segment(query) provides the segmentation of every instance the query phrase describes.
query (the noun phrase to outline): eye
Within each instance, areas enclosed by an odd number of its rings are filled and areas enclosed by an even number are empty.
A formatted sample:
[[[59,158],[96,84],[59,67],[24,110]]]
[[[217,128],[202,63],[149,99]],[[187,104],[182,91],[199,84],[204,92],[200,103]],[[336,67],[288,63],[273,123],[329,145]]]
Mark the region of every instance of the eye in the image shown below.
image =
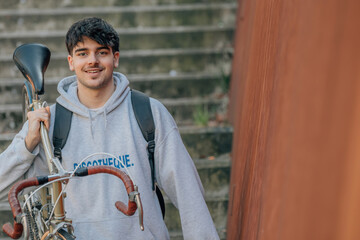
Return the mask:
[[[100,50],[99,55],[103,55],[104,56],[108,54],[108,51],[101,51]]]
[[[86,56],[87,55],[86,52],[79,52],[78,51],[77,56],[83,57],[81,56]]]

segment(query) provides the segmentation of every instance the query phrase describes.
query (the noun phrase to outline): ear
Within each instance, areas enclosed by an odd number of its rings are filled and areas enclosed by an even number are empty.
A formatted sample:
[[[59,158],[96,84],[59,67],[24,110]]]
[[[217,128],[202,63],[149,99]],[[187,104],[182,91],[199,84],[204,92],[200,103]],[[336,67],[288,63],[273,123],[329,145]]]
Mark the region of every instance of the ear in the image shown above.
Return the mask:
[[[67,60],[68,60],[69,68],[71,71],[74,71],[73,61],[73,57],[70,55],[68,55]]]
[[[119,65],[119,54],[120,56],[119,51],[118,51],[114,53],[114,66],[116,69]]]

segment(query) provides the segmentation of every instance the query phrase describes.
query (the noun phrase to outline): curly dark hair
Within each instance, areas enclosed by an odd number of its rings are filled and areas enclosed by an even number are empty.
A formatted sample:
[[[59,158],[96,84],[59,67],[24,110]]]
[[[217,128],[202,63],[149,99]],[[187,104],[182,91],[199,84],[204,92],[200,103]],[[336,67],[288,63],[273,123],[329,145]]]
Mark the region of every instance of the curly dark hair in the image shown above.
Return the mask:
[[[69,29],[66,35],[66,46],[69,54],[72,55],[73,48],[80,42],[83,42],[83,37],[87,37],[97,42],[98,44],[112,48],[113,53],[119,50],[119,35],[111,25],[102,19],[94,17],[89,17],[91,18],[86,18],[74,23]]]

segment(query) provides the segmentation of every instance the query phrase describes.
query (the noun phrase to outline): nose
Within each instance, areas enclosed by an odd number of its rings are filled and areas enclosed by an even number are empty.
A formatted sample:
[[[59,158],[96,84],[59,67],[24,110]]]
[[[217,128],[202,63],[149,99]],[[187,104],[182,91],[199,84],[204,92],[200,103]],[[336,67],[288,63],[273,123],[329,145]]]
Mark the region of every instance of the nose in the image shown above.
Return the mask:
[[[97,54],[93,53],[91,53],[90,55],[89,53],[88,60],[88,64],[91,65],[97,64],[99,61],[98,62],[98,58]]]

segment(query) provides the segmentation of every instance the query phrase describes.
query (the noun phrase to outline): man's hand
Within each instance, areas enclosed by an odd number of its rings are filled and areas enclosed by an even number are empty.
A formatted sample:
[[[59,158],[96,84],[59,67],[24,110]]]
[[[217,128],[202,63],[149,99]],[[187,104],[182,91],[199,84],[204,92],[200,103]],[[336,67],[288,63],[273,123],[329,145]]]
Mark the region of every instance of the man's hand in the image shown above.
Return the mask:
[[[28,123],[28,132],[26,137],[25,138],[25,145],[29,152],[32,152],[39,143],[41,141],[40,128],[40,122],[44,122],[46,128],[49,129],[50,123],[50,110],[49,106],[44,108],[38,109],[27,113]]]

